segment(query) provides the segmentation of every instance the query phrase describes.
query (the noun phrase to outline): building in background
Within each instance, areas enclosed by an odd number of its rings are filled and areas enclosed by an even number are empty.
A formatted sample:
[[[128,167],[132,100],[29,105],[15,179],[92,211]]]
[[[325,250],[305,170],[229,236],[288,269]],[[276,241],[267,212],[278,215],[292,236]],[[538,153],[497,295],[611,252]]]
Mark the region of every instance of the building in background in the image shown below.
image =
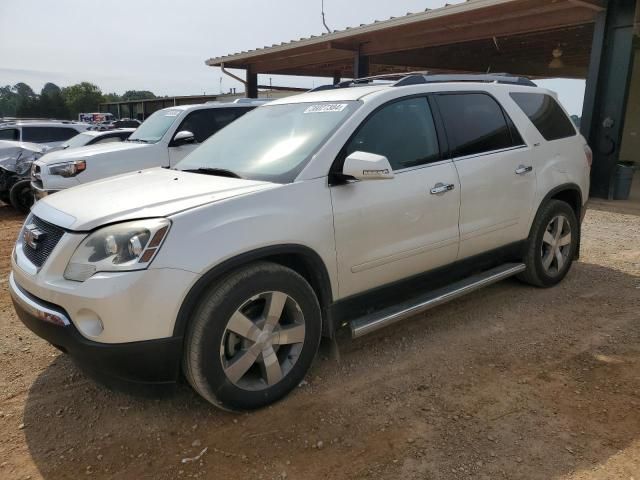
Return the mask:
[[[244,93],[230,93],[226,94],[193,96],[160,97],[152,99],[101,103],[99,107],[100,112],[105,113],[109,113],[119,119],[124,118],[132,118],[142,121],[157,110],[173,106],[199,104],[214,101],[227,102],[231,102],[237,99],[246,97]],[[287,87],[261,87],[259,91],[259,97],[266,99],[284,97],[305,91],[308,89],[299,89]]]

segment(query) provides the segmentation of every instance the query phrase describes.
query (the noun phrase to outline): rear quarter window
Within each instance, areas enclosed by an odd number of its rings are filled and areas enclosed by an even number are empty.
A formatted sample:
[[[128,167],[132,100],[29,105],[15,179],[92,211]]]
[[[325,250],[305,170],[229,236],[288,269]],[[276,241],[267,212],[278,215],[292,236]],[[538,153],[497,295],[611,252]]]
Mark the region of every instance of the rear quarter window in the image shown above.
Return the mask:
[[[513,92],[509,94],[515,102],[527,116],[545,139],[545,140],[550,141],[576,136],[577,132],[572,122],[566,115],[556,100],[548,94],[534,93]]]
[[[19,129],[10,128],[8,129],[0,129],[0,140],[20,140]]]

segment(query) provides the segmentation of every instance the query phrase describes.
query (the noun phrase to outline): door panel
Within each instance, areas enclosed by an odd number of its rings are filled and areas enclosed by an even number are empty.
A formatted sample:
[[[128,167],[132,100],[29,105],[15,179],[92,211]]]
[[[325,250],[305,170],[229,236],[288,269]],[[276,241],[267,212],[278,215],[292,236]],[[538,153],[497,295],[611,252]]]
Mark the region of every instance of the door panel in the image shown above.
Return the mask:
[[[398,172],[392,180],[354,182],[335,186],[331,188],[333,206],[340,296],[345,297],[454,262],[458,248],[458,217],[460,201],[460,191],[457,173],[452,161],[444,161],[419,168]],[[453,189],[439,194],[431,194],[429,190],[439,183],[454,185]]]
[[[535,196],[535,172],[534,157],[530,147],[526,146],[512,121],[493,97],[483,92],[437,94],[436,98],[451,146],[451,151],[460,180],[461,196],[460,219],[460,242],[459,259],[482,253],[525,238],[529,234],[526,230]]]
[[[170,162],[170,167],[173,168],[179,162],[187,155],[197,148],[200,145],[197,143],[192,143],[179,146],[172,146],[168,147],[168,151]]]
[[[383,105],[369,115],[352,136],[343,149],[342,158],[358,150],[386,156],[396,177],[386,180],[354,182],[332,186],[331,191],[333,204],[340,296],[345,297],[421,273],[454,261],[457,254],[459,238],[458,227],[460,196],[458,174],[451,160],[442,159],[440,141],[430,106],[425,95],[398,99]],[[333,171],[342,172],[339,161]],[[430,191],[438,185],[442,191]]]
[[[461,185],[460,232],[460,259],[490,250],[526,238],[529,216],[535,197],[535,167],[531,152],[528,147],[524,147],[495,153],[456,160],[455,165],[458,171]],[[532,166],[532,171],[519,174],[515,173],[518,168]]]

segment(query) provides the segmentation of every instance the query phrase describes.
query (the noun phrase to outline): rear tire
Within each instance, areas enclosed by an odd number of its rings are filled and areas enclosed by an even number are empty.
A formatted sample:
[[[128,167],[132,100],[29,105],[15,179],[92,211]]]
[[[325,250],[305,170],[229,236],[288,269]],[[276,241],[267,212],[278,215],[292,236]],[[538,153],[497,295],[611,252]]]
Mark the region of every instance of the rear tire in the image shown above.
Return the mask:
[[[315,292],[302,276],[290,269],[277,264],[261,262],[243,268],[226,276],[210,288],[193,314],[186,335],[183,368],[187,380],[202,397],[220,408],[232,410],[250,410],[266,406],[285,396],[301,382],[312,363],[319,346],[321,335],[321,311]]]
[[[30,180],[20,180],[13,185],[9,193],[10,201],[11,204],[14,208],[22,213],[28,213],[34,202],[34,198],[31,187]]]
[[[575,257],[577,247],[579,243],[580,227],[574,211],[568,203],[558,200],[549,200],[539,211],[534,221],[527,244],[524,260],[527,269],[517,277],[523,281],[532,285],[544,288],[553,286],[560,282],[567,274]]]

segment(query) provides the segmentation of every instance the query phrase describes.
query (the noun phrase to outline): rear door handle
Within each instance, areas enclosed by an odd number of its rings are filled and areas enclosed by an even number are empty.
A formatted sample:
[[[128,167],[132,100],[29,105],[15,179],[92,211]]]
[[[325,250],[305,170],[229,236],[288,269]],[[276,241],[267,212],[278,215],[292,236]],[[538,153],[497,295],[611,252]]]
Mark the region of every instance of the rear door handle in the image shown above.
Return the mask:
[[[439,194],[444,193],[450,191],[454,189],[454,184],[444,184],[440,182],[438,182],[430,191],[431,194]]]
[[[520,165],[515,171],[516,174],[519,175],[523,175],[532,171],[533,169],[533,167],[532,166],[528,166]]]

